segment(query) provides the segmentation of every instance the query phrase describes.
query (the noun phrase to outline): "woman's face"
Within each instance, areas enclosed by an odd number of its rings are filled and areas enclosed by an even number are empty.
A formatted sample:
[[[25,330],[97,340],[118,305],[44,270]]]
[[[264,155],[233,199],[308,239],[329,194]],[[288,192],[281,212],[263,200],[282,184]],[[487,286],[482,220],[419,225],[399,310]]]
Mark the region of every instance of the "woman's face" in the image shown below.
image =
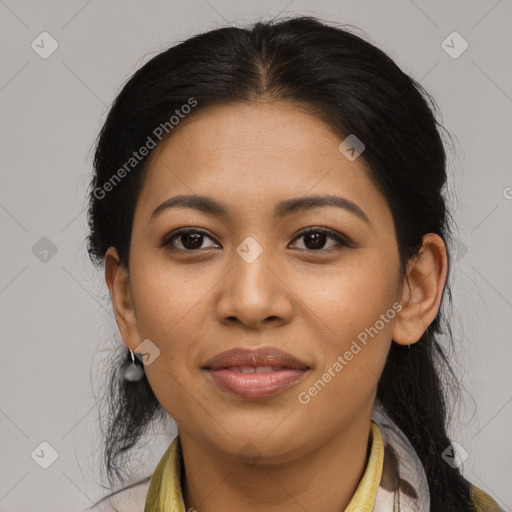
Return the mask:
[[[290,103],[263,102],[207,108],[182,121],[170,138],[154,150],[135,214],[131,243],[129,278],[133,322],[122,338],[135,350],[144,339],[153,361],[144,368],[151,386],[163,408],[177,421],[180,431],[226,454],[239,455],[249,444],[267,462],[285,461],[305,454],[340,432],[369,423],[378,381],[389,350],[401,293],[398,252],[391,210],[369,176],[362,158],[351,160],[338,147],[342,140],[320,120]],[[209,360],[230,349],[256,349],[264,347],[285,351],[300,363],[301,369],[260,369],[265,375],[239,373],[239,369],[207,370]],[[178,196],[205,197],[222,207],[223,212],[181,205],[161,209],[157,215],[151,215],[160,204]],[[338,204],[302,202],[312,197],[340,197]],[[171,235],[180,228],[189,228],[193,235]],[[333,235],[323,235],[321,229],[329,229]]]

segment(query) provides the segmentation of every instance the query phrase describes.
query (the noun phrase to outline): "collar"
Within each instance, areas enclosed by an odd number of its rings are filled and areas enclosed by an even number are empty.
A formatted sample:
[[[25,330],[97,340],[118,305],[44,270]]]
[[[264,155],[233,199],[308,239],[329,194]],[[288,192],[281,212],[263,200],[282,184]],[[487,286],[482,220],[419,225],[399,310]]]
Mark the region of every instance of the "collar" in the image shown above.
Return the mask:
[[[158,512],[164,510],[175,512],[186,512],[181,486],[183,466],[183,461],[179,436],[173,440],[163,456],[158,463],[151,479],[146,499],[144,512]],[[371,447],[368,462],[362,478],[345,512],[369,512],[373,511],[378,488],[381,480],[384,458],[384,445],[379,427],[372,419],[371,426]]]

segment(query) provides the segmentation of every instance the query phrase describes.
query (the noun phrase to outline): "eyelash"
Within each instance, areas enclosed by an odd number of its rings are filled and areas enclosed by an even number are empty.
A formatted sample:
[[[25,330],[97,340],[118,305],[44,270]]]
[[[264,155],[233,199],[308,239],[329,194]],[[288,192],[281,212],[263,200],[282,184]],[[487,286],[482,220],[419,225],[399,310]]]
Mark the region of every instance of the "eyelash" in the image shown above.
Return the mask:
[[[326,235],[337,243],[340,248],[320,249],[300,249],[300,250],[313,253],[330,252],[338,250],[342,247],[353,247],[353,243],[346,238],[339,235],[337,232],[325,227],[310,227],[300,232],[293,240],[294,241],[306,235],[314,233],[321,233]],[[172,246],[172,241],[179,236],[185,234],[200,234],[206,236],[216,242],[206,231],[200,228],[180,228],[165,237],[162,243],[162,247]],[[172,247],[172,250],[191,253],[200,251],[202,249],[180,249]]]

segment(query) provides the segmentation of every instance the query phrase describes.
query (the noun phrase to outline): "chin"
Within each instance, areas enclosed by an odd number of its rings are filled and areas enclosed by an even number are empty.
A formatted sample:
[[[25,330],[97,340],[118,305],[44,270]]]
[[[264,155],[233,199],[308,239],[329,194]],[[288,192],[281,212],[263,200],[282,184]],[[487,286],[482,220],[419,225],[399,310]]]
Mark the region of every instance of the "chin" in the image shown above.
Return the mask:
[[[257,426],[246,423],[239,423],[233,428],[233,423],[229,423],[230,427],[227,432],[221,428],[221,432],[216,431],[215,436],[209,440],[218,450],[235,459],[253,466],[272,465],[286,463],[303,455],[307,450],[307,446],[301,442],[301,438],[295,434],[302,429],[297,425],[290,425],[290,429],[281,429],[282,425],[276,429],[279,423],[274,420],[270,423],[261,423]]]

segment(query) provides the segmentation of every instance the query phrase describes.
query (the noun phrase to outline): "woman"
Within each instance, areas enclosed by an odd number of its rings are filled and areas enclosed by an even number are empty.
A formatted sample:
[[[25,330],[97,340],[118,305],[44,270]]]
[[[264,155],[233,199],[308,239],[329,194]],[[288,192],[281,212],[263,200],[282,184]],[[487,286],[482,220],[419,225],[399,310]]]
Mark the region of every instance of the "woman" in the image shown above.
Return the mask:
[[[104,451],[108,477],[123,480],[120,457],[133,447],[154,418],[172,417],[179,431],[151,476],[95,505],[96,510],[143,510],[147,512],[199,510],[448,511],[500,510],[498,503],[463,477],[460,469],[467,452],[447,437],[447,393],[459,389],[439,338],[445,318],[441,306],[448,291],[450,226],[443,190],[446,180],[446,158],[432,98],[384,53],[351,32],[310,17],[299,17],[242,28],[221,28],[194,37],[157,55],[134,74],[117,97],[98,138],[89,212],[89,252],[94,264],[103,265],[119,330],[126,348],[111,378],[111,414]]]

